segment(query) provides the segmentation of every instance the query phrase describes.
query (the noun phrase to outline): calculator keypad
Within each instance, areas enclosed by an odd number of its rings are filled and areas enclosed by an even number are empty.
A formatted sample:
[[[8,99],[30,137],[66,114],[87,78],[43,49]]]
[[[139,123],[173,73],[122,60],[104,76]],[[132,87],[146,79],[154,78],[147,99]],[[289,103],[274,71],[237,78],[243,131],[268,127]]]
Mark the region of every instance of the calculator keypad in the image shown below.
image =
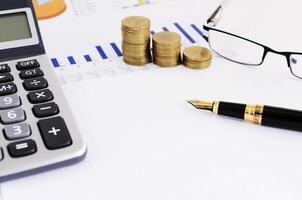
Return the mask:
[[[28,92],[26,97],[23,96],[17,93],[19,88],[17,86],[13,81],[17,76],[13,77],[14,74],[9,65],[5,64],[0,65],[0,122],[4,127],[2,131],[5,140],[9,142],[6,147],[0,145],[0,161],[6,156],[5,151],[6,149],[10,157],[15,158],[29,156],[38,152],[41,147],[37,140],[36,141],[37,134],[42,138],[45,148],[52,151],[70,146],[73,142],[67,127],[63,118],[59,116],[60,110],[58,105],[54,102],[54,96],[52,92],[49,88],[49,84],[43,72],[37,59],[33,59],[31,60],[23,61],[16,63],[16,68],[19,72],[19,77],[23,80],[22,85],[24,90]],[[23,110],[23,106],[29,103],[32,104],[32,116]],[[27,118],[31,120],[33,116],[39,119],[36,123],[31,123]],[[38,133],[34,132],[38,130]]]

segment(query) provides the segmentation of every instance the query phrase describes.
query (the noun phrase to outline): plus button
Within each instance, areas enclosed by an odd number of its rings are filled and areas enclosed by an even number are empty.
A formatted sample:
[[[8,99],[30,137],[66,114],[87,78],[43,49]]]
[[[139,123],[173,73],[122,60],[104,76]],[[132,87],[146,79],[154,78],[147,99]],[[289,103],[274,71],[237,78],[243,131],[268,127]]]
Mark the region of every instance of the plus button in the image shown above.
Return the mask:
[[[50,134],[54,134],[52,135],[57,136],[58,134],[61,130],[59,129],[54,128],[56,127],[52,127],[52,129],[47,132]]]

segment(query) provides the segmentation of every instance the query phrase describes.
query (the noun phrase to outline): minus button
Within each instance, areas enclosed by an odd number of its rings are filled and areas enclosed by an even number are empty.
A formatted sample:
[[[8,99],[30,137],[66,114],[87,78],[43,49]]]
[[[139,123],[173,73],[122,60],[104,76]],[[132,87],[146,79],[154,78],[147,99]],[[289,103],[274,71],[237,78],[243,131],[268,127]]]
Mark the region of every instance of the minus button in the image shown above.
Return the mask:
[[[53,102],[49,103],[48,103],[40,105],[35,105],[33,108],[33,112],[35,116],[40,118],[45,117],[47,117],[55,115],[59,113],[59,109],[57,104]]]

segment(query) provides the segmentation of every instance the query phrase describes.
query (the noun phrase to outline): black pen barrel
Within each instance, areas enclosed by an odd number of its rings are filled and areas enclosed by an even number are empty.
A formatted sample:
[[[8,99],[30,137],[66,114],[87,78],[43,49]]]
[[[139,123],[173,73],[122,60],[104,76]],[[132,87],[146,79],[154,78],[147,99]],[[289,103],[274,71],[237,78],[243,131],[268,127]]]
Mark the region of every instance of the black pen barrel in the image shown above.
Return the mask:
[[[285,129],[289,130],[300,131],[302,132],[302,111],[276,107],[259,105],[242,104],[226,102],[215,102],[213,108],[213,112],[219,115],[240,119],[244,119],[244,120],[259,124],[260,125],[272,127]]]
[[[244,119],[245,110],[246,108],[246,104],[233,103],[227,102],[219,102],[219,106],[216,114],[229,117],[240,119]]]
[[[262,125],[266,126],[279,128],[292,130],[297,131],[302,131],[302,112],[297,110],[288,109],[275,107],[269,106],[264,106],[262,120]]]

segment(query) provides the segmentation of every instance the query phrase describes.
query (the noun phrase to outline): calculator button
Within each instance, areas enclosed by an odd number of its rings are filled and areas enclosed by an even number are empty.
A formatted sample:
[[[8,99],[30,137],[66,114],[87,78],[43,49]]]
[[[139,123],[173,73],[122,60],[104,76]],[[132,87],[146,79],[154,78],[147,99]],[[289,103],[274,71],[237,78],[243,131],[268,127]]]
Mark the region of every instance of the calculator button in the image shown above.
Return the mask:
[[[23,83],[24,88],[29,91],[34,90],[44,89],[44,88],[48,87],[48,83],[46,79],[42,77],[38,78],[32,79],[27,80],[26,79]]]
[[[17,107],[21,105],[21,101],[19,96],[15,94],[12,95],[0,97],[0,110],[6,109],[13,108]]]
[[[13,83],[7,83],[3,84],[0,84],[0,96],[8,95],[13,94],[17,92],[17,86]]]
[[[19,74],[21,79],[28,79],[33,78],[40,77],[44,75],[43,71],[41,69],[37,68],[37,69],[24,70],[19,73],[21,74]]]
[[[13,76],[9,73],[2,73],[4,74],[0,74],[0,83],[4,83],[13,81],[14,80]]]
[[[44,90],[32,92],[29,93],[28,96],[29,101],[34,104],[35,103],[42,103],[47,102],[53,100],[53,96],[52,92],[48,89],[46,89]]]
[[[3,149],[0,147],[0,161],[4,159]]]
[[[0,73],[6,73],[11,71],[11,70],[8,64],[0,64]]]
[[[14,158],[26,156],[33,154],[37,151],[37,147],[35,141],[30,139],[29,140],[25,140],[12,143],[7,146],[8,151],[11,157],[15,157]]]
[[[31,131],[29,125],[26,123],[20,123],[22,124],[17,124],[5,127],[4,129],[4,133],[5,137],[9,140],[13,140],[25,138],[31,135]]]
[[[46,147],[51,150],[56,149],[63,148],[71,145],[72,141],[70,135],[63,118],[59,117],[54,117],[56,118],[45,119],[38,122],[39,129]]]
[[[33,107],[33,112],[36,117],[47,117],[55,115],[59,113],[59,109],[56,103],[52,102],[50,103],[39,105],[37,105]]]
[[[24,70],[36,68],[40,67],[40,65],[36,59],[31,60],[18,62],[17,61],[17,65],[16,66],[18,70]]]
[[[0,111],[1,120],[3,124],[9,124],[21,122],[25,120],[25,113],[22,108],[15,108],[17,109],[6,110],[4,111]]]

